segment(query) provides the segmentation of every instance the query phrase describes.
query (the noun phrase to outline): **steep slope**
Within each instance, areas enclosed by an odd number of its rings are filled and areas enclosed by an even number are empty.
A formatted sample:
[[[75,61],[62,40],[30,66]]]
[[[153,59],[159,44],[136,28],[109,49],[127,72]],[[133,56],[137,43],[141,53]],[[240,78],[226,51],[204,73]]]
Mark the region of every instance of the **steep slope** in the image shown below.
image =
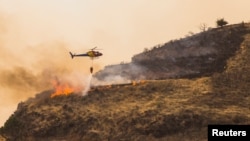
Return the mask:
[[[91,89],[85,97],[77,95],[61,96],[50,98],[51,91],[46,91],[41,93],[25,102],[20,103],[16,111],[6,122],[0,131],[1,135],[10,140],[41,141],[46,140],[50,141],[61,140],[84,140],[95,141],[106,140],[115,141],[119,140],[134,141],[161,141],[165,140],[172,141],[180,141],[207,140],[207,124],[250,124],[250,93],[248,89],[250,85],[250,26],[245,24],[244,35],[240,34],[243,40],[236,49],[229,59],[225,60],[224,71],[211,74],[211,76],[189,79],[148,80],[143,83],[138,83],[135,85],[116,85],[97,87]],[[230,50],[235,48],[223,48],[226,56]]]
[[[230,57],[234,55],[236,50],[238,50],[241,43],[244,39],[243,36],[248,32],[246,26],[242,23],[240,24],[232,25],[221,28],[216,28],[203,32],[197,34],[183,39],[168,42],[162,45],[155,46],[151,50],[147,50],[142,53],[135,55],[132,59],[132,63],[113,65],[106,67],[95,75],[98,79],[103,80],[116,76],[120,76],[126,79],[155,79],[178,78],[189,78],[205,76],[209,76],[216,72],[222,72],[226,64],[226,60]]]

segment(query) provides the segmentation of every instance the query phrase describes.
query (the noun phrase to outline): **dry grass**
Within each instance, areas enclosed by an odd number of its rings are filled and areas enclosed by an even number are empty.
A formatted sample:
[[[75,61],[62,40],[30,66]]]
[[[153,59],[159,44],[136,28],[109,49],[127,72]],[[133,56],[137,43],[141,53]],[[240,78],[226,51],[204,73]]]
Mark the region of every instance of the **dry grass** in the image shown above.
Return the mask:
[[[244,41],[234,57],[230,58],[227,62],[227,67],[224,72],[215,74],[210,77],[205,77],[193,79],[150,80],[145,83],[137,85],[115,86],[106,89],[100,88],[92,89],[87,96],[83,97],[77,95],[63,96],[56,97],[52,99],[48,96],[51,92],[47,91],[40,94],[35,98],[20,104],[18,109],[1,130],[3,135],[14,140],[37,141],[42,140],[74,140],[103,141],[169,141],[200,141],[207,140],[207,124],[250,124],[250,96],[248,88],[250,85],[250,75],[249,71],[250,61],[250,35],[247,34]]]
[[[27,103],[23,103],[22,107],[26,107],[16,113],[16,117],[21,118],[20,122],[24,122],[26,126],[20,134],[21,136],[31,137],[30,140],[42,138],[41,140],[59,139],[88,140],[132,140],[159,141],[168,140],[172,141],[185,140],[189,141],[194,140],[206,140],[207,136],[207,124],[249,124],[249,107],[245,107],[249,99],[241,102],[246,104],[238,104],[239,101],[235,101],[230,97],[225,94],[223,95],[217,94],[212,87],[212,78],[206,77],[204,78],[190,80],[186,79],[157,81],[149,81],[144,84],[134,86],[114,87],[101,92],[97,89],[90,92],[88,96],[82,97],[76,95],[57,97],[50,99],[44,99],[41,101]],[[32,132],[28,131],[32,128]]]
[[[0,135],[0,141],[6,141],[6,139]]]

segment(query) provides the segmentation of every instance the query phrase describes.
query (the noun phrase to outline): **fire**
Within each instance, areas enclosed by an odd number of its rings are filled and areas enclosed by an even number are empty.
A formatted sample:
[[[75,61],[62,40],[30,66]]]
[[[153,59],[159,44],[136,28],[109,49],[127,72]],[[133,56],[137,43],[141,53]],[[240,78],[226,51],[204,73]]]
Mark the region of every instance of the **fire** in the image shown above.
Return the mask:
[[[81,91],[80,87],[76,87],[70,84],[71,83],[63,82],[64,83],[56,81],[54,82],[52,82],[54,86],[54,93],[52,93],[50,97],[52,98],[56,96],[64,95],[66,96],[71,94],[75,92],[79,92]]]
[[[106,88],[111,88],[113,86],[111,85],[107,85]]]
[[[138,83],[136,81],[132,81],[132,85],[134,86]]]
[[[135,81],[136,80],[132,81],[132,85],[134,86],[139,84],[143,84],[146,83],[146,80],[141,80]]]

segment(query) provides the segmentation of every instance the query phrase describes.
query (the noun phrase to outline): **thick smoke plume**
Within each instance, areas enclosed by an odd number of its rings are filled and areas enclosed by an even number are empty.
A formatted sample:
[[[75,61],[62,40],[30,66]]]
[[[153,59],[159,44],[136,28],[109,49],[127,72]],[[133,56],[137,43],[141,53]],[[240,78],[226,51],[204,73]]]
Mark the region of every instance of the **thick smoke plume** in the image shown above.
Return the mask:
[[[35,96],[36,93],[53,88],[51,81],[57,79],[63,82],[64,81],[73,85],[80,85],[83,87],[83,91],[86,92],[87,87],[89,87],[89,69],[91,62],[89,58],[76,59],[72,60],[69,54],[69,52],[72,47],[70,43],[67,43],[63,40],[50,40],[42,42],[34,43],[30,44],[22,41],[19,37],[19,33],[18,26],[16,26],[9,21],[0,17],[1,22],[0,27],[0,54],[1,58],[0,63],[0,97],[1,95],[0,104],[0,127],[13,112],[16,108],[18,103],[27,99],[31,97]]]

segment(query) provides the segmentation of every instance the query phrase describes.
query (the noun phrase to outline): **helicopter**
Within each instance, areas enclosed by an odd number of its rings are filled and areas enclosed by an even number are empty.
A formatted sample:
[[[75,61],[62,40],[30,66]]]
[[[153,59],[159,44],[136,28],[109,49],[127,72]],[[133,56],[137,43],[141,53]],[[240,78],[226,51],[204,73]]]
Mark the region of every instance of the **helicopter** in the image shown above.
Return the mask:
[[[90,57],[92,60],[92,66],[90,68],[90,72],[92,75],[93,71],[93,59],[95,58],[99,58],[97,57],[104,55],[98,51],[95,51],[97,47],[93,47],[95,48],[89,49],[91,50],[83,54],[74,54],[71,52],[69,52],[70,55],[72,59],[75,57]]]
[[[103,55],[103,54],[98,51],[95,51],[97,47],[93,47],[95,48],[89,49],[91,50],[83,54],[74,54],[71,52],[69,52],[71,56],[72,60],[74,57],[82,57],[80,56],[85,57],[86,56],[91,58],[92,59],[96,58]]]

